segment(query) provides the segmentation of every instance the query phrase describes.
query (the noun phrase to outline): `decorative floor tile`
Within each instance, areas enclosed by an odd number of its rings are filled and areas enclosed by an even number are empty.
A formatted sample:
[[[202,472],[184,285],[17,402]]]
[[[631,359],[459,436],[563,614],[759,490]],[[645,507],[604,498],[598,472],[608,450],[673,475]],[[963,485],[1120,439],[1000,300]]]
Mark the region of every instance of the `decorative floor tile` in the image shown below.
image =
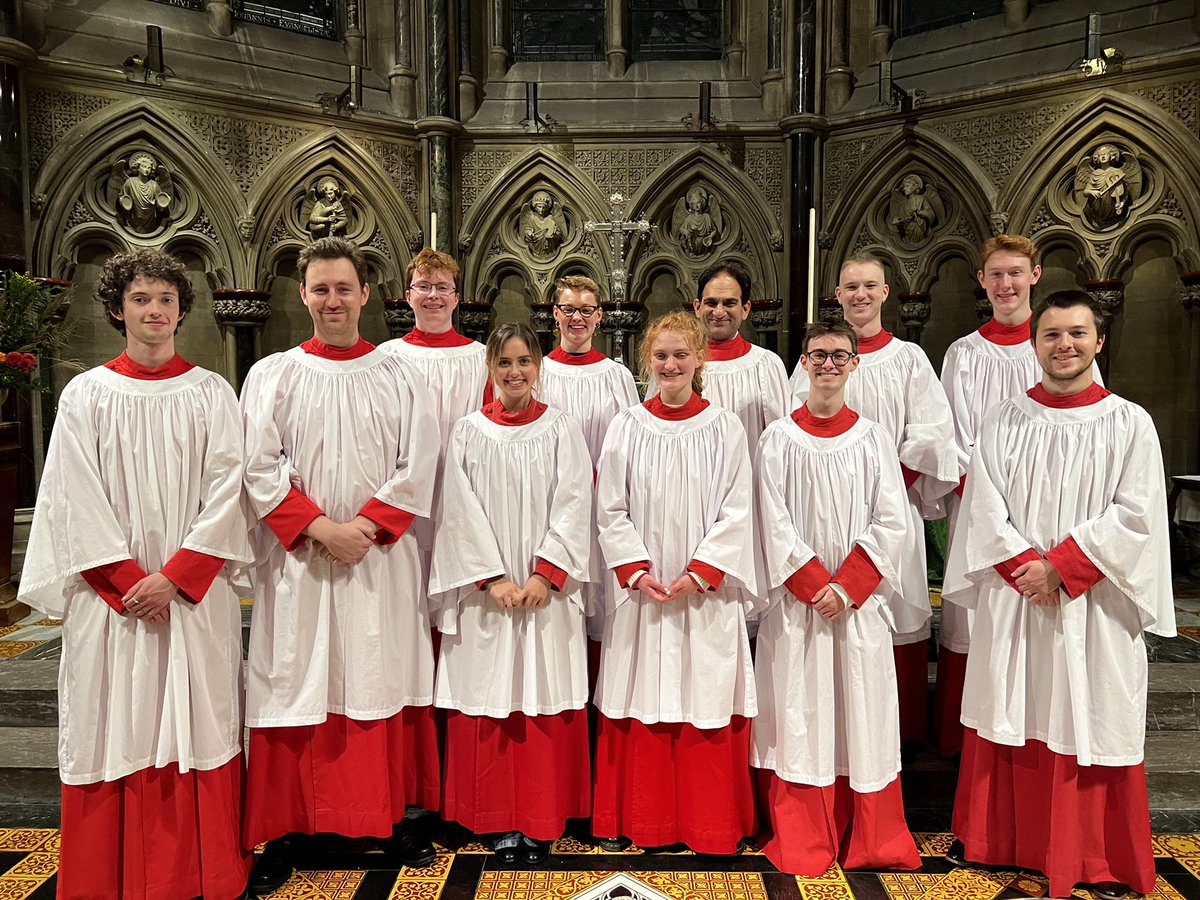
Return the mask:
[[[1200,642],[1200,627],[1192,626],[1185,626],[1177,629],[1180,634],[1196,642]]]
[[[56,829],[0,829],[0,851],[20,851],[31,852],[40,848],[50,837],[56,837],[58,833]]]
[[[18,655],[43,644],[46,641],[0,640],[0,658],[12,658]]]
[[[877,877],[890,898],[897,900],[919,900],[943,879],[945,875],[914,873],[880,873]]]

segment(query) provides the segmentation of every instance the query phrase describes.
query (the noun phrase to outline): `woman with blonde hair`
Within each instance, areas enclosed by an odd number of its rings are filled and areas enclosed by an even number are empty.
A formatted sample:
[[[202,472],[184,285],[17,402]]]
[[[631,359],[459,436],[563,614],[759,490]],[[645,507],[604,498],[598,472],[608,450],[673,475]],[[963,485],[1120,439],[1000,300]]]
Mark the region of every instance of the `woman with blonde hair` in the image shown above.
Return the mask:
[[[731,854],[756,825],[748,762],[749,720],[757,711],[746,621],[758,594],[754,569],[751,468],[743,427],[736,416],[701,397],[706,338],[695,316],[680,310],[650,324],[641,342],[642,369],[661,388],[656,396],[617,415],[608,430],[598,468],[597,517],[610,585],[604,623],[600,672],[594,702],[600,714],[596,752],[593,826],[603,845],[611,849],[633,841],[643,847],[683,843],[699,853]]]

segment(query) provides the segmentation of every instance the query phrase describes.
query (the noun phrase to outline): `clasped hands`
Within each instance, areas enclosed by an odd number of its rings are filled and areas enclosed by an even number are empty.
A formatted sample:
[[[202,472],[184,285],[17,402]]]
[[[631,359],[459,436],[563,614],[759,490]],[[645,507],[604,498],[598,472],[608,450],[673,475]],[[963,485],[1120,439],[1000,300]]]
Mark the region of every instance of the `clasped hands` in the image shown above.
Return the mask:
[[[647,572],[637,582],[635,589],[640,591],[649,598],[661,603],[677,600],[700,591],[695,582],[689,574],[685,573],[677,578],[669,585],[664,585]]]
[[[357,515],[346,523],[336,523],[326,515],[316,517],[302,532],[313,540],[318,554],[324,559],[335,565],[353,565],[362,560],[374,544],[380,526],[365,516]]]
[[[486,585],[486,591],[501,609],[536,608],[543,606],[549,597],[550,583],[543,575],[533,574],[522,588],[510,580],[502,577],[493,580]]]
[[[1040,559],[1021,564],[1013,572],[1014,581],[1024,597],[1031,603],[1041,606],[1059,606],[1061,599],[1058,588],[1062,585],[1062,579],[1056,569],[1048,560]]]
[[[133,615],[148,624],[168,623],[170,616],[170,605],[179,587],[159,571],[148,575],[137,581],[121,599],[127,614]]]

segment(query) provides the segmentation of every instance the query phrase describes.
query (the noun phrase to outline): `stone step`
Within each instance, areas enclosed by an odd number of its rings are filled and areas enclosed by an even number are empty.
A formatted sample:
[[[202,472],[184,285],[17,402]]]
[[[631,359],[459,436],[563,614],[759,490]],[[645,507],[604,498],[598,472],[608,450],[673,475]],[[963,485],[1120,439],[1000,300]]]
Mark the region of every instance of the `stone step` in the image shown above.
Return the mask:
[[[54,727],[11,727],[0,727],[0,822],[5,827],[54,827],[58,826],[61,791],[57,767],[57,747],[58,729]]]
[[[57,726],[57,689],[58,659],[20,659],[0,662],[0,727],[43,726]]]

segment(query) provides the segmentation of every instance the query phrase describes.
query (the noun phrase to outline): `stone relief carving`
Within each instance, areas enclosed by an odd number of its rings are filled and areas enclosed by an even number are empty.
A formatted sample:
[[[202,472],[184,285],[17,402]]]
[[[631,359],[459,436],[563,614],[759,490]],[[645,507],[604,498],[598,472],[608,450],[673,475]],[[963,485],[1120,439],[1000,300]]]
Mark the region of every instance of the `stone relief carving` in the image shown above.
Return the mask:
[[[312,203],[306,224],[309,233],[313,239],[336,236],[341,238],[346,235],[350,219],[349,209],[343,198],[344,190],[336,177],[326,175],[317,180],[310,190],[308,196]]]
[[[891,231],[902,247],[909,249],[919,248],[928,242],[935,228],[942,224],[946,218],[945,205],[937,188],[918,173],[909,172],[902,177],[892,192],[889,204],[888,221]]]
[[[169,106],[164,110],[183,122],[196,135],[209,144],[216,156],[235,179],[243,195],[248,194],[258,177],[291,145],[314,129],[294,127],[270,122],[257,121]]]
[[[149,152],[139,151],[128,157],[117,160],[112,166],[108,184],[108,198],[121,225],[136,234],[149,235],[155,232],[163,221],[169,219],[172,205],[175,199],[175,190],[172,177],[166,166],[162,164]]]
[[[545,190],[536,190],[520,215],[518,226],[519,235],[531,255],[538,260],[550,260],[557,254],[567,236],[567,226],[561,205],[551,193]]]
[[[1010,217],[1009,213],[994,208],[989,214],[989,222],[992,234],[996,236],[1007,233]]]
[[[29,126],[30,174],[37,173],[57,142],[74,127],[86,119],[118,101],[113,98],[53,89],[30,88],[27,100]]]
[[[784,187],[783,178],[785,170],[783,150],[779,146],[751,147],[746,149],[744,170],[753,182],[764,194],[777,222],[782,221],[782,213],[784,197]]]
[[[1194,135],[1200,136],[1200,80],[1179,80],[1129,90],[1133,95],[1144,98],[1182,121]]]
[[[1014,169],[1037,140],[1044,134],[1052,130],[1055,123],[1075,105],[1074,101],[1035,107],[1028,107],[987,116],[970,116],[944,120],[930,120],[929,126],[955,142],[970,154],[989,175],[998,187],[1004,186],[1009,180]]]
[[[671,234],[685,254],[694,258],[707,257],[719,241],[725,228],[719,198],[701,185],[694,183],[676,203],[671,222]]]
[[[1127,219],[1130,208],[1142,193],[1143,179],[1142,168],[1135,154],[1124,151],[1113,143],[1104,143],[1085,155],[1076,166],[1074,182],[1075,200],[1082,205],[1082,217],[1087,225],[1098,231],[1110,230],[1119,226]]]
[[[238,218],[237,223],[237,227],[240,238],[245,242],[249,243],[252,239],[257,222],[256,216],[248,213]]]
[[[871,141],[857,139],[832,140],[827,143],[824,153],[825,162],[824,201],[825,210],[828,211],[843,191],[848,182],[865,160],[871,147]]]

